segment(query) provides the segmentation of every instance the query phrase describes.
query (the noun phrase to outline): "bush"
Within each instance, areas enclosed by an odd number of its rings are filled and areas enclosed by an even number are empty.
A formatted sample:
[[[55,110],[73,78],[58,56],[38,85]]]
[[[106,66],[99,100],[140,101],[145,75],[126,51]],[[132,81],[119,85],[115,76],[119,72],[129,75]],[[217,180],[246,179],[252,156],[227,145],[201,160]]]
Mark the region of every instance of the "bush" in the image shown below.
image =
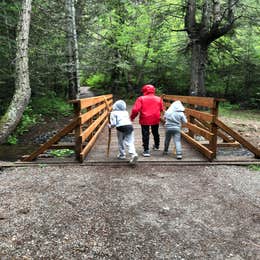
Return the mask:
[[[36,98],[32,100],[32,105],[34,113],[38,114],[39,115],[56,117],[63,116],[67,116],[73,113],[73,109],[71,104],[67,103],[63,98],[57,97],[53,92],[48,95]]]
[[[33,111],[32,107],[29,105],[25,110],[21,120],[20,122],[13,133],[8,137],[7,142],[9,144],[17,144],[18,140],[18,137],[26,132],[28,132],[31,126],[35,125],[38,121],[40,118],[40,116],[36,115]]]

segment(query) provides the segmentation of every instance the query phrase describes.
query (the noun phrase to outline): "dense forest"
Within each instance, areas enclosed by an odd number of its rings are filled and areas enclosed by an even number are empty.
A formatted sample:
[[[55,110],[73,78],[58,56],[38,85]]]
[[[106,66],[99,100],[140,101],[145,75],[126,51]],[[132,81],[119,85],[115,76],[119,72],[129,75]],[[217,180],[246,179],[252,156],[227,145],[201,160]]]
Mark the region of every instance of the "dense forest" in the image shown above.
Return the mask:
[[[0,33],[1,40],[0,55],[1,64],[0,77],[0,115],[3,124],[9,105],[19,104],[19,100],[22,96],[19,120],[24,112],[40,114],[49,111],[48,103],[52,102],[52,109],[63,106],[62,102],[78,96],[81,86],[90,86],[96,94],[112,93],[123,98],[132,99],[139,95],[142,84],[150,83],[155,85],[159,93],[221,97],[247,108],[260,108],[260,53],[259,0],[198,0],[156,0],[105,0],[18,0],[1,0],[0,5]],[[8,134],[13,131],[18,122],[12,122],[14,126]],[[24,66],[28,62],[28,67]]]

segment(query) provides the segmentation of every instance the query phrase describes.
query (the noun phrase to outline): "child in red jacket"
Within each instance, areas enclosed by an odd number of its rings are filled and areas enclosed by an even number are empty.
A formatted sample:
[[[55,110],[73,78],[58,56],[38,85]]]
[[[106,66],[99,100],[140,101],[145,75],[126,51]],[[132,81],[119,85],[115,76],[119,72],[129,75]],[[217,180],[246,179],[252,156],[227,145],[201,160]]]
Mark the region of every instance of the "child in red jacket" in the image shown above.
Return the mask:
[[[160,138],[158,130],[159,130],[159,126],[161,114],[163,110],[163,102],[161,98],[155,95],[155,87],[152,85],[143,85],[142,90],[143,96],[138,97],[132,109],[130,118],[131,118],[132,122],[139,113],[139,122],[141,126],[142,132],[142,138],[144,153],[143,151],[143,156],[150,157],[149,142],[150,126],[154,139],[154,143],[153,150],[159,150]]]

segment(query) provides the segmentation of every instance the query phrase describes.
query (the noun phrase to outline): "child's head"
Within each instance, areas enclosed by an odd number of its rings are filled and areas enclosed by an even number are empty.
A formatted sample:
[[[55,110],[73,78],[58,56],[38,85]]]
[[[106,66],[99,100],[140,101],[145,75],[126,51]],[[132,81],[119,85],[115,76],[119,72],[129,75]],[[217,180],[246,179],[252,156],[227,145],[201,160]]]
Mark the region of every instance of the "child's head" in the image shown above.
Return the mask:
[[[119,111],[123,111],[126,110],[126,105],[125,101],[121,100],[116,101],[113,105],[113,110]]]
[[[178,101],[173,102],[170,107],[169,110],[173,111],[184,112],[185,110],[185,108],[181,102],[182,101],[176,100]]]
[[[153,86],[154,85],[148,84],[143,86],[141,92],[142,90],[143,95],[154,94],[155,94],[155,87]]]

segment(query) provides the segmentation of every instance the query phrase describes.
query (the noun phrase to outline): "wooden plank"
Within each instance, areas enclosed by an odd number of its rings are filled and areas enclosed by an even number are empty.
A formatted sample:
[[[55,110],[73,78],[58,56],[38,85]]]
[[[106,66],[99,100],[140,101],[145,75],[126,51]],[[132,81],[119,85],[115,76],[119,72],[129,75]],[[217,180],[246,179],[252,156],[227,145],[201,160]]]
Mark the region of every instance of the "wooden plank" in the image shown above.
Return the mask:
[[[82,167],[99,166],[107,166],[112,167],[125,166],[129,166],[128,161],[99,161],[95,162],[91,161],[85,161],[80,164],[75,161],[47,161],[41,162],[37,160],[37,162],[24,162],[18,161],[13,163],[9,162],[4,163],[0,162],[0,169],[10,168],[15,167],[40,167],[43,163],[49,167],[55,167],[60,166],[65,167],[78,166]],[[167,161],[163,162],[164,167],[165,166],[202,166],[223,165],[238,165],[236,166],[245,165],[243,166],[250,165],[260,165],[260,161],[255,159],[256,160],[243,160],[215,160],[210,162],[208,161],[182,161],[184,160],[176,161]],[[150,165],[162,167],[162,162],[152,161],[138,161],[138,165]]]
[[[81,142],[79,142],[79,137],[82,132],[82,125],[80,124],[78,124],[74,130],[75,144],[74,151],[75,149],[75,156],[79,161],[80,154],[82,150],[83,147]],[[74,110],[75,118],[79,118],[81,114],[80,104],[79,103],[75,103],[77,104],[74,104]]]
[[[241,136],[240,134],[230,128],[221,121],[219,119],[215,119],[217,120],[215,121],[218,127],[219,127],[224,131],[226,132],[243,146],[245,147],[254,154],[256,158],[260,158],[260,150],[258,149]]]
[[[217,143],[217,147],[225,147],[229,148],[234,147],[232,148],[236,147],[235,148],[242,146],[241,145],[240,143],[235,141],[236,142],[226,143],[222,142],[224,143]],[[210,147],[209,143],[207,143],[201,142],[201,144],[202,144],[210,149]]]
[[[200,135],[204,137],[208,140],[211,141],[214,135],[209,131],[196,125],[197,124],[193,124],[188,122],[189,123],[183,124],[183,127],[186,127],[194,133]]]
[[[103,120],[107,117],[108,113],[108,111],[104,111],[106,112],[104,113],[89,126],[88,127],[81,135],[80,138],[81,143],[83,143],[92,133]]]
[[[217,143],[217,146],[220,147],[240,147],[241,146],[240,143],[235,141],[236,142],[224,143],[226,142],[221,143]]]
[[[231,138],[221,131],[219,130],[221,129],[218,129],[217,134],[220,138],[222,138],[224,143],[233,143],[236,141],[232,138]]]
[[[80,108],[81,110],[90,106],[95,105],[102,102],[105,102],[105,98],[106,100],[111,102],[112,101],[112,97],[114,96],[110,95],[103,95],[105,96],[100,96],[92,98],[82,99],[81,98],[80,104]]]
[[[202,97],[186,96],[167,95],[166,95],[165,95],[162,97],[166,100],[170,101],[170,100],[174,101],[179,100],[183,103],[189,104],[206,107],[211,108],[213,108],[215,104],[215,98]]]
[[[186,140],[188,142],[191,144],[197,149],[205,156],[210,160],[214,159],[213,158],[213,152],[208,149],[208,148],[204,146],[200,143],[195,140],[187,134],[182,131],[181,133],[182,135]]]
[[[95,108],[91,110],[80,116],[80,123],[81,125],[88,121],[88,120],[92,118],[101,111],[105,109],[106,108],[106,104],[104,103]]]
[[[195,118],[203,121],[212,122],[213,120],[213,115],[208,113],[196,110],[195,109],[185,108],[185,113],[187,116],[191,116],[195,117]]]
[[[74,151],[75,147],[75,144],[73,143],[57,143],[59,144],[55,144],[50,147],[50,149],[73,149]]]
[[[213,153],[214,158],[216,157],[217,147],[217,138],[218,138],[217,134],[218,128],[216,124],[215,125],[215,121],[218,117],[218,108],[219,102],[215,100],[214,101],[214,106],[215,107],[211,108],[211,113],[213,116],[213,120],[210,124],[210,128],[209,126],[210,131],[213,135],[213,137],[210,141],[209,144],[210,146],[209,149],[214,152]]]
[[[65,127],[50,139],[44,144],[37,149],[37,150],[27,157],[22,160],[25,161],[31,161],[35,159],[38,155],[42,153],[48,149],[54,144],[57,142],[64,136],[68,133],[72,131],[79,123],[79,122],[78,118],[75,118],[70,124]]]
[[[101,98],[99,97],[104,97],[104,96],[108,99],[112,98],[114,96],[111,94],[107,94],[105,95],[92,97],[81,99],[69,100],[69,103],[79,103],[86,100],[93,100]]]
[[[102,125],[91,139],[89,142],[83,150],[80,155],[80,162],[83,162],[86,156],[91,149],[95,143],[97,138],[105,126],[108,122],[108,119],[106,119],[103,123]]]
[[[221,138],[222,138],[225,143],[234,143],[235,141],[234,139],[228,136],[219,129],[218,128],[217,135]],[[200,119],[195,119],[195,123],[202,128],[203,128],[209,131],[210,125],[210,124],[204,121],[202,122],[198,120]]]

